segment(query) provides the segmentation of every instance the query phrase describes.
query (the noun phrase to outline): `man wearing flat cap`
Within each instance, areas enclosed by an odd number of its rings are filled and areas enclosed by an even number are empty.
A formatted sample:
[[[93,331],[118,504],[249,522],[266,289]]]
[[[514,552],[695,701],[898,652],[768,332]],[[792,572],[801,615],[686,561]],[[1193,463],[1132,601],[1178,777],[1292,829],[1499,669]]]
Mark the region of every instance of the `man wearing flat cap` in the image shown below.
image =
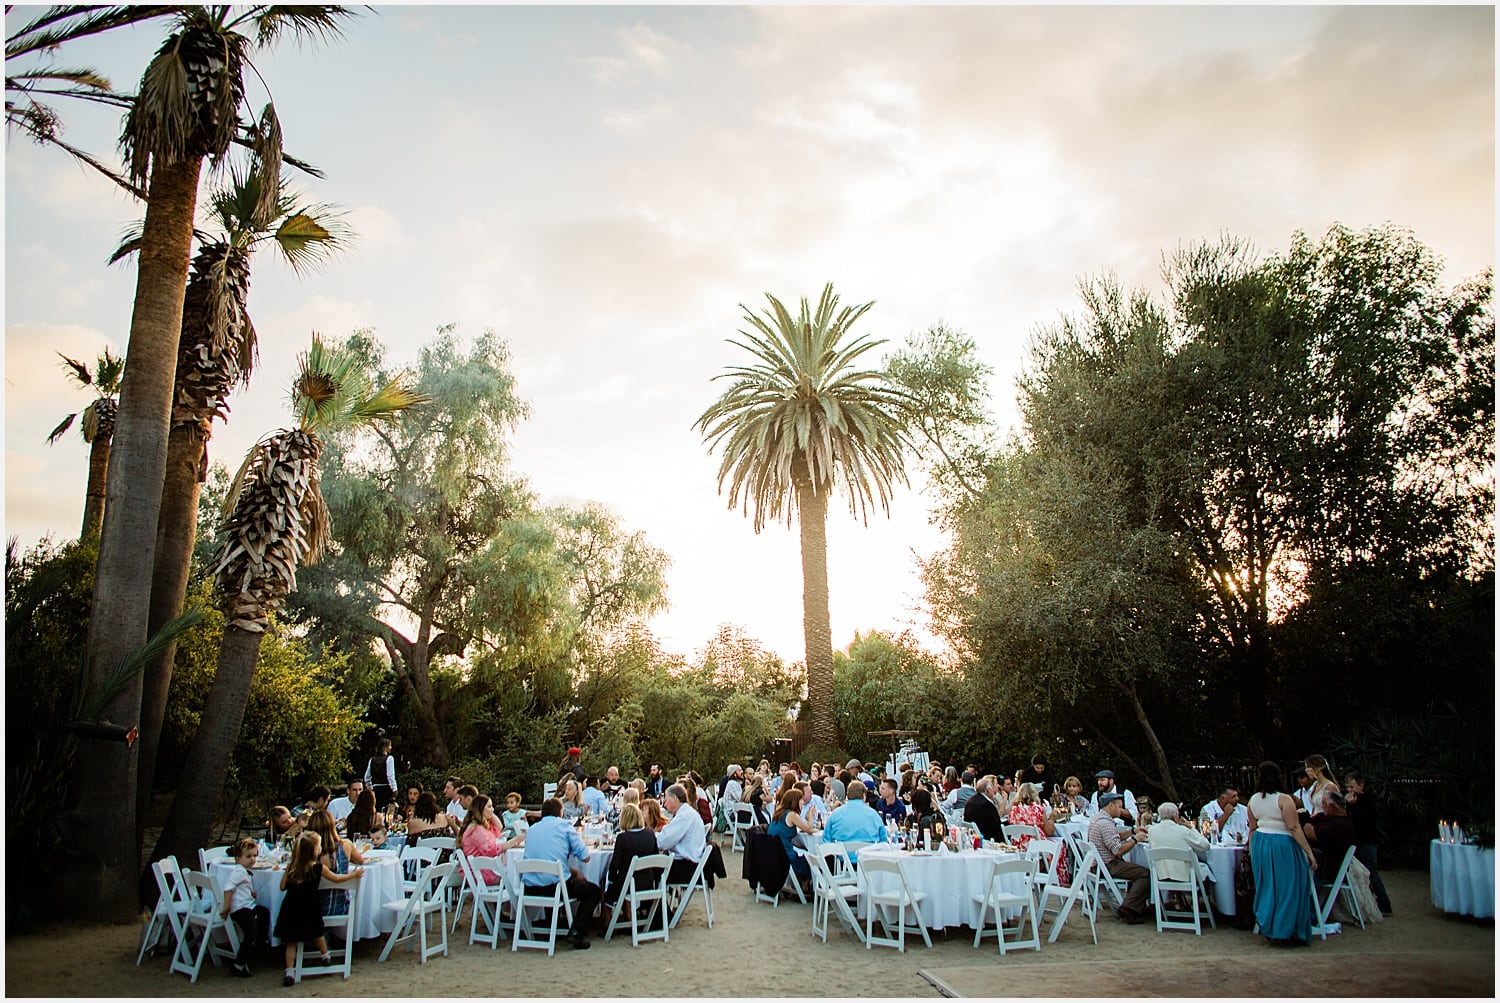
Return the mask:
[[[727,765],[725,781],[721,785],[719,795],[719,802],[729,804],[737,804],[743,800],[743,766],[737,763]]]
[[[1097,814],[1102,805],[1103,794],[1111,793],[1121,796],[1123,800],[1123,809],[1133,822],[1138,816],[1136,801],[1133,792],[1126,790],[1122,791],[1116,786],[1115,775],[1111,770],[1105,769],[1095,774],[1098,789],[1091,799],[1090,816]]]
[[[1123,817],[1124,803],[1123,795],[1113,792],[1101,792],[1098,796],[1099,811],[1092,816],[1088,829],[1088,840],[1097,851],[1110,877],[1128,880],[1129,884],[1122,905],[1115,910],[1119,918],[1131,924],[1143,922],[1147,917],[1146,905],[1150,884],[1150,873],[1147,868],[1131,862],[1125,856],[1147,836],[1145,828],[1132,828],[1122,836],[1116,822]]]

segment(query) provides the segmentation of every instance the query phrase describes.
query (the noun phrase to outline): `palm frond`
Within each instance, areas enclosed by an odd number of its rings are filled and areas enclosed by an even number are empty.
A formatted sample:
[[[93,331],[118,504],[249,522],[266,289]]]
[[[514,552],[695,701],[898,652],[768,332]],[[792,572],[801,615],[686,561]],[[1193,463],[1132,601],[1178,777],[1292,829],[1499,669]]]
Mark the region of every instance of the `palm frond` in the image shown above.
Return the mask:
[[[123,690],[130,680],[161,654],[168,644],[175,641],[202,620],[203,614],[199,608],[187,610],[166,624],[139,647],[130,652],[101,682],[97,690],[89,694],[80,710],[85,720],[95,720],[114,697]]]
[[[53,444],[67,432],[71,428],[78,416],[77,412],[68,415],[47,437],[46,441],[49,445]]]
[[[116,28],[157,18],[178,16],[181,8],[170,6],[124,5],[116,6],[59,5],[50,7],[7,37],[5,56],[7,60],[30,53],[53,49],[66,42]]]
[[[341,208],[325,204],[314,204],[299,207],[284,217],[271,238],[287,262],[299,275],[318,266],[334,255],[349,248],[353,242],[355,233],[347,221],[346,214]]]
[[[80,386],[87,387],[94,384],[94,376],[86,365],[76,360],[61,354],[57,353],[64,363],[64,367]]]
[[[126,361],[125,357],[115,355],[107,346],[95,362],[95,385],[100,394],[113,395],[119,392]]]
[[[345,22],[357,15],[352,9],[338,5],[257,5],[230,24],[231,28],[248,20],[254,23],[257,47],[264,47],[285,34],[291,33],[297,43],[337,40],[343,36]]]
[[[107,264],[112,265],[121,261],[130,256],[139,252],[143,235],[143,220],[138,220],[125,227],[120,236],[120,243],[107,259]]]
[[[253,217],[256,230],[267,228],[279,213],[283,140],[282,131],[273,104],[268,102],[264,109],[258,125],[252,131],[253,170],[258,182],[258,199]]]

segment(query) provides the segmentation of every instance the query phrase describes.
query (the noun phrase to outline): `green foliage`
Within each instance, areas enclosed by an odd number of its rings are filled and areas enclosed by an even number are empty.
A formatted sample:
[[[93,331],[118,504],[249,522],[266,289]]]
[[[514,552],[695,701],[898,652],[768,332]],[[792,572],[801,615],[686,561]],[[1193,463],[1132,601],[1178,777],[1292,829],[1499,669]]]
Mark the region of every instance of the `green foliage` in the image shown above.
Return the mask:
[[[372,682],[368,664],[327,647],[318,651],[274,620],[262,644],[238,742],[231,759],[228,786],[239,793],[243,804],[261,806],[298,798],[312,785],[345,783],[352,771],[350,755],[365,730],[364,713]],[[170,787],[193,736],[216,669],[223,617],[209,602],[207,583],[201,581],[189,595],[188,606],[204,610],[204,622],[180,639],[164,725],[158,777]]]

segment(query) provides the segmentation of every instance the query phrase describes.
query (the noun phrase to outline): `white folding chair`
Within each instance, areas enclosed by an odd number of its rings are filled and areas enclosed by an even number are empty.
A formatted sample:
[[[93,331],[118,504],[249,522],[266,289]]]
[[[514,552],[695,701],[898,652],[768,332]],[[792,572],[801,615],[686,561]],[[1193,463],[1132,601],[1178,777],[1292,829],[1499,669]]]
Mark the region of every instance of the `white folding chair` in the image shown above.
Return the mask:
[[[1004,956],[1008,948],[1030,947],[1040,952],[1040,938],[1036,903],[1033,890],[1039,864],[1035,858],[1024,857],[1017,859],[995,860],[992,864],[985,894],[972,897],[981,905],[973,946],[979,947],[982,938],[992,934],[997,937],[999,953]],[[1021,911],[1014,939],[1007,940],[1005,934],[1004,912],[1008,909],[1017,909]],[[986,928],[985,919],[991,909],[994,913],[994,928]],[[1032,934],[1029,939],[1022,939],[1029,914]],[[1005,887],[1018,879],[1022,886],[1022,891],[1009,890]]]
[[[516,918],[511,940],[513,952],[522,947],[546,949],[549,957],[554,954],[560,919],[566,918],[566,927],[571,928],[573,921],[572,905],[566,889],[568,870],[560,860],[521,859],[516,865],[518,883],[514,903]],[[546,939],[540,939],[535,934],[529,912],[531,907],[551,911],[550,931]],[[529,885],[524,882],[525,874],[536,874],[552,877],[554,882],[543,885]]]
[[[666,874],[672,859],[669,854],[659,853],[650,855],[640,855],[632,858],[629,869],[624,877],[620,895],[615,904],[604,938],[610,940],[623,912],[629,908],[632,946],[638,946],[641,941],[659,938],[669,942],[670,928],[666,914]],[[650,886],[642,883],[644,877],[652,871],[657,871],[655,884]],[[648,902],[651,907],[642,924],[642,908]],[[651,928],[660,913],[662,921],[658,929]]]
[[[182,924],[191,907],[183,872],[179,867],[175,857],[167,856],[150,864],[158,889],[158,899],[143,931],[137,962],[138,967],[149,950],[154,953],[163,937],[169,933],[170,948],[175,953],[182,938]]]
[[[210,869],[210,861],[228,859],[234,847],[225,845],[208,848],[199,848],[198,852],[200,863],[200,870],[206,874]]]
[[[1201,936],[1201,917],[1206,911],[1211,927],[1216,927],[1211,906],[1196,855],[1190,850],[1182,848],[1150,847],[1148,851],[1152,899],[1155,909],[1157,931],[1172,930],[1189,930]],[[1163,874],[1161,864],[1175,863],[1187,868],[1189,877],[1185,879],[1169,879]],[[1168,908],[1168,897],[1174,893],[1189,896],[1192,911]]]
[[[348,910],[343,913],[323,916],[323,924],[326,930],[330,959],[326,964],[319,961],[312,963],[307,955],[305,942],[298,942],[293,971],[294,982],[299,984],[303,977],[338,974],[347,980],[351,975],[353,947],[355,936],[354,923],[363,877],[362,873],[342,882],[333,882],[325,877],[320,881],[319,891],[340,890],[348,892]],[[335,947],[331,933],[342,930],[342,947]]]
[[[866,887],[866,910],[865,943],[868,950],[876,945],[895,946],[904,954],[904,940],[907,932],[920,933],[925,945],[930,948],[931,941],[921,914],[920,904],[926,897],[925,893],[912,893],[901,861],[871,855],[861,861],[861,871]],[[894,909],[896,937],[890,936],[893,927],[887,916],[887,909]],[[877,937],[873,931],[877,916],[885,936]],[[909,907],[913,917],[912,923],[907,923],[906,914]],[[875,891],[882,883],[887,890]]]
[[[1114,878],[1109,872],[1097,850],[1082,832],[1070,832],[1067,837],[1072,846],[1076,859],[1080,861],[1089,854],[1093,854],[1099,861],[1097,872],[1099,889],[1110,898],[1113,907],[1118,908],[1123,905],[1124,897],[1129,885],[1129,880]]]
[[[714,907],[712,889],[708,886],[704,872],[705,866],[714,849],[714,845],[710,843],[705,846],[692,875],[686,883],[665,884],[666,894],[665,903],[670,912],[670,927],[675,928],[681,920],[695,892],[701,890],[704,903],[707,926],[712,929],[714,918]]]
[[[1066,887],[1055,881],[1044,886],[1040,916],[1044,919],[1055,900],[1057,913],[1047,939],[1049,943],[1055,943],[1073,908],[1077,906],[1088,920],[1093,941],[1097,945],[1096,919],[1100,897],[1099,884],[1100,857],[1089,847],[1080,862],[1075,862],[1072,871],[1072,883]]]
[[[401,849],[399,859],[403,873],[402,883],[404,895],[409,898],[419,889],[425,871],[437,863],[442,852],[434,847],[408,846]]]
[[[756,818],[753,805],[744,803],[726,805],[726,816],[728,820],[731,836],[731,852],[745,850],[744,834],[750,831],[756,825]]]
[[[543,783],[543,799],[544,801],[555,796],[559,784],[555,783]]]
[[[1043,837],[1029,842],[1025,851],[1026,857],[1037,862],[1038,870],[1033,886],[1035,897],[1040,905],[1045,897],[1045,888],[1049,885],[1061,885],[1061,876],[1064,863],[1068,858],[1068,849],[1062,840]]]
[[[1347,895],[1350,906],[1350,914],[1354,916],[1356,923],[1363,929],[1365,924],[1358,899],[1349,883],[1349,872],[1354,855],[1354,846],[1347,850],[1332,884],[1320,884],[1315,875],[1312,879],[1313,931],[1326,941],[1329,918],[1335,904],[1341,896]],[[1320,888],[1326,891],[1326,895],[1320,897]]]
[[[424,964],[429,958],[438,954],[448,956],[447,888],[459,866],[457,860],[442,864],[433,864],[423,871],[416,890],[406,898],[386,903],[384,908],[397,912],[398,918],[378,959],[381,963],[387,960],[396,944],[417,937],[420,943],[420,962]],[[429,931],[432,917],[438,917],[439,943],[429,944]]]
[[[417,841],[417,848],[432,849],[438,850],[440,856],[445,851],[450,853],[456,849],[458,845],[455,837],[446,835],[431,837],[419,837]]]
[[[223,958],[234,959],[240,945],[237,927],[221,916],[222,894],[217,880],[209,873],[184,872],[183,880],[191,907],[182,920],[181,932],[169,971],[189,974],[190,981],[196,983],[205,956],[210,956],[217,968]],[[214,944],[216,934],[223,936],[227,942],[227,949]]]
[[[505,930],[502,907],[511,900],[512,894],[506,877],[503,859],[495,857],[469,857],[461,853],[457,855],[468,889],[474,898],[469,943],[489,943],[493,949],[498,946],[499,939],[508,935]],[[498,881],[489,884],[484,877],[489,873],[498,874]],[[454,926],[456,930],[458,916],[455,912]],[[485,930],[480,930],[481,920]]]
[[[1020,836],[1028,836],[1034,838],[1040,838],[1042,833],[1036,826],[1025,824],[1002,824],[1003,839],[1008,843],[1014,844],[1014,840]]]
[[[813,930],[826,944],[827,938],[827,922],[830,911],[836,911],[842,924],[862,943],[865,937],[848,899],[857,899],[862,893],[856,872],[848,871],[853,877],[852,881],[842,881],[835,874],[828,861],[841,859],[847,868],[847,857],[841,843],[823,843],[816,853],[795,847],[798,854],[808,861],[812,874],[814,897],[812,923]]]

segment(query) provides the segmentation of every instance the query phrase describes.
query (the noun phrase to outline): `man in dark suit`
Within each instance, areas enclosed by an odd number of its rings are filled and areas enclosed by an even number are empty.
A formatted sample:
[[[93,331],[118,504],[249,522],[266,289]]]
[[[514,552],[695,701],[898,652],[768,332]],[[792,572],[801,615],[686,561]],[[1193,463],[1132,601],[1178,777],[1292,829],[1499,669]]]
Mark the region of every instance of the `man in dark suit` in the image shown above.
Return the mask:
[[[660,800],[664,794],[667,786],[660,764],[654,763],[650,765],[649,775],[646,781],[645,797]]]
[[[1001,819],[993,797],[997,780],[993,775],[981,778],[975,785],[974,793],[964,805],[964,821],[975,827],[985,839],[1000,842],[1004,837]]]

